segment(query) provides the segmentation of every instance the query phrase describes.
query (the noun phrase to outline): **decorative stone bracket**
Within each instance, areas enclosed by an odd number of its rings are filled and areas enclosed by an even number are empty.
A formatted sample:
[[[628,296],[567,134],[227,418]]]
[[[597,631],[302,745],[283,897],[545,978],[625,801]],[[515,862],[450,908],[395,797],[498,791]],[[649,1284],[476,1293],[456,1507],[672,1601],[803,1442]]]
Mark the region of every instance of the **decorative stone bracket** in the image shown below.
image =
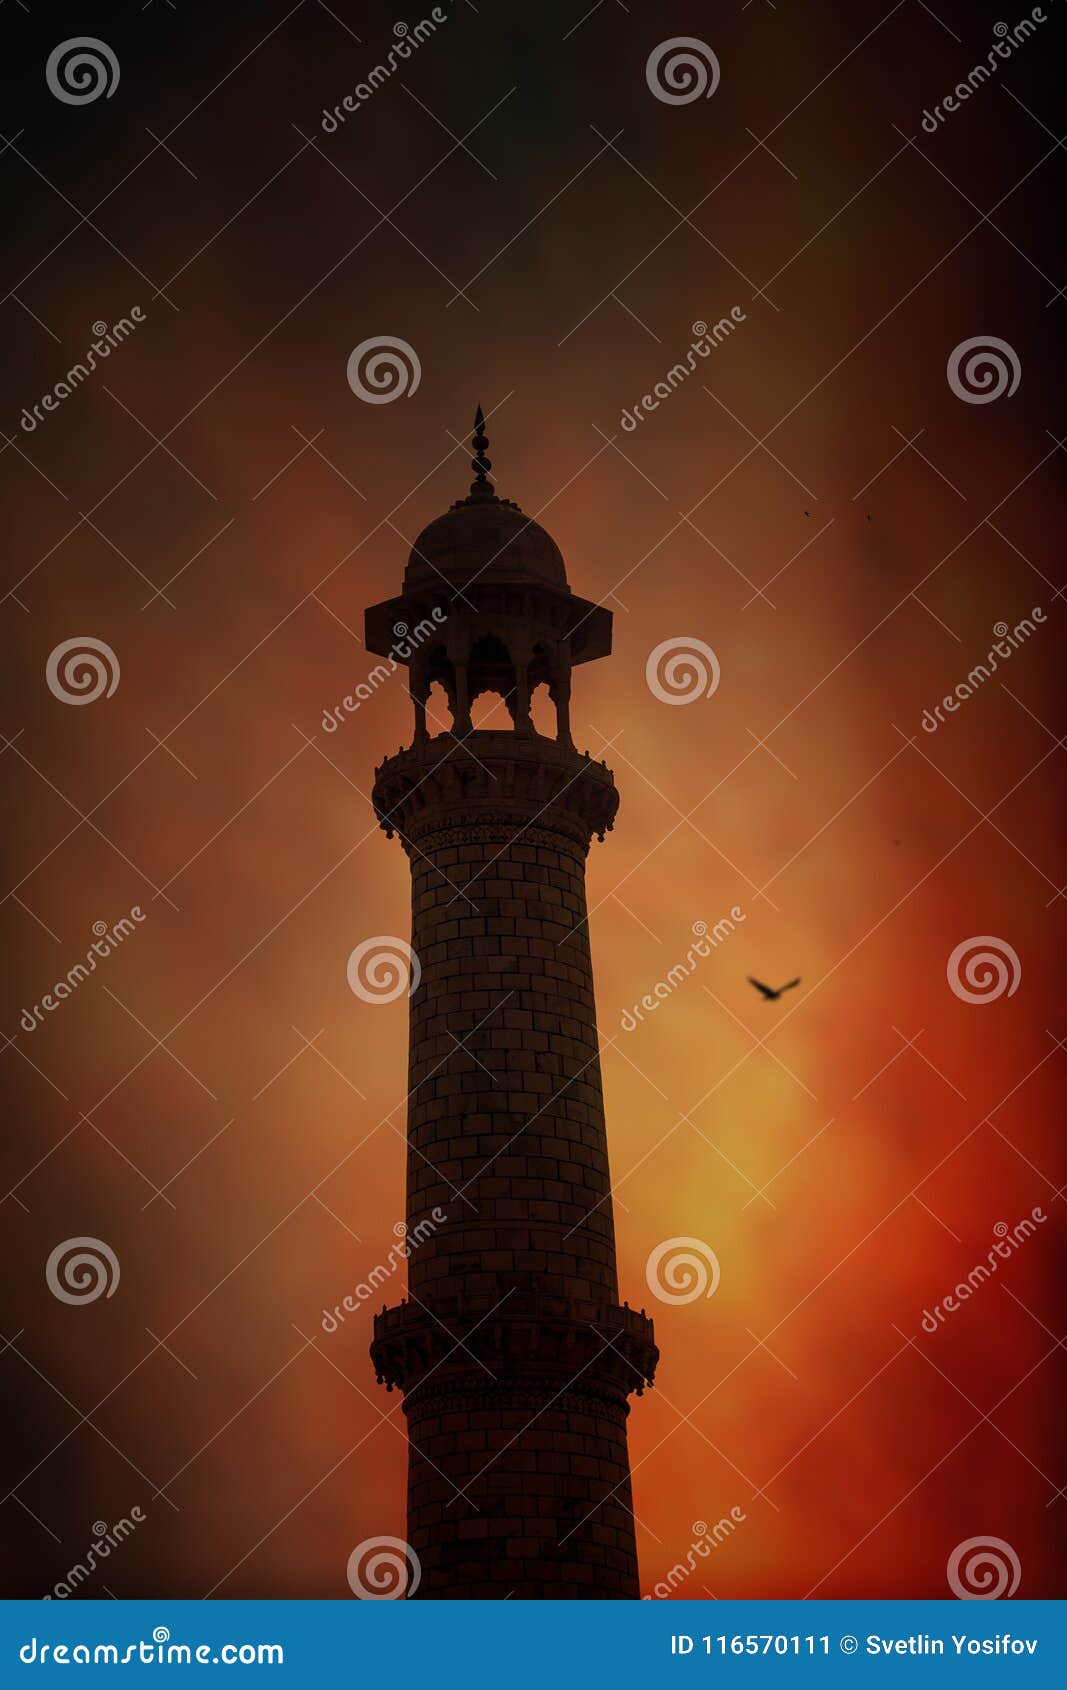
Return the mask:
[[[470,1376],[472,1363],[482,1389],[540,1386],[550,1394],[570,1390],[622,1403],[632,1391],[639,1395],[653,1383],[658,1356],[652,1320],[627,1306],[548,1298],[534,1294],[512,1293],[490,1312],[452,1303],[429,1308],[409,1300],[376,1316],[371,1354],[380,1383],[420,1397],[425,1391],[446,1391],[449,1372]]]
[[[594,834],[601,839],[612,828],[619,802],[611,770],[604,764],[557,742],[536,736],[526,739],[509,732],[481,730],[468,735],[469,743],[447,734],[416,745],[385,760],[377,769],[372,801],[380,823],[390,838],[395,831],[403,841],[418,841],[427,834],[469,823],[500,822],[502,826],[558,828],[586,847]]]

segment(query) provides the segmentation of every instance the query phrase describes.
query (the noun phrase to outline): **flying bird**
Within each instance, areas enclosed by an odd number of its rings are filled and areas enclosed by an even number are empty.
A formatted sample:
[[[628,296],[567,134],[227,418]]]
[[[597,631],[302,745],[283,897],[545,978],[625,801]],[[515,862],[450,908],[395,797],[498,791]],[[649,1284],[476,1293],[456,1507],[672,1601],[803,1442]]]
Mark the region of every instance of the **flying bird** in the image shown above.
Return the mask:
[[[795,978],[777,989],[771,988],[753,977],[749,976],[748,980],[767,1001],[777,1001],[784,992],[800,984],[800,977]]]

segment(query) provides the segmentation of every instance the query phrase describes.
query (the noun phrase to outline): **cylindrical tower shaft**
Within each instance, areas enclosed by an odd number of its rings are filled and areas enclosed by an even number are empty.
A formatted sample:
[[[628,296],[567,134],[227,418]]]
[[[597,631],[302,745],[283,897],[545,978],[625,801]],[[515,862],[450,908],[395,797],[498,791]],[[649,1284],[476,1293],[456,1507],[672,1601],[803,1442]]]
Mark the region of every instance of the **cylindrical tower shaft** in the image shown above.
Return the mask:
[[[626,1439],[627,1395],[643,1387],[655,1367],[650,1321],[618,1304],[611,1199],[584,884],[588,839],[611,823],[617,800],[609,770],[538,736],[480,732],[461,747],[446,736],[389,760],[379,771],[374,796],[379,813],[404,839],[412,866],[413,946],[422,974],[411,1005],[408,1183],[409,1297],[377,1319],[374,1353],[382,1377],[405,1388],[410,1447],[408,1539],[422,1566],[418,1597],[636,1597],[638,1582]]]

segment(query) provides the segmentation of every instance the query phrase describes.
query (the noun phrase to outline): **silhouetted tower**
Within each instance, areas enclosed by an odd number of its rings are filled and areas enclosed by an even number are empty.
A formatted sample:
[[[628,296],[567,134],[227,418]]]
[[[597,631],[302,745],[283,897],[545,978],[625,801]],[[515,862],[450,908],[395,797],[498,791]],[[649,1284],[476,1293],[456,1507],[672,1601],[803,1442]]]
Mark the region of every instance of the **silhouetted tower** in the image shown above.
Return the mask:
[[[413,950],[422,969],[410,1010],[407,1195],[409,1296],[377,1317],[371,1354],[380,1380],[404,1390],[410,1447],[407,1535],[421,1563],[419,1598],[639,1596],[626,1429],[628,1394],[652,1382],[657,1356],[650,1319],[618,1303],[615,1245],[584,881],[588,844],[611,828],[619,801],[610,769],[575,750],[568,721],[572,667],[610,654],[612,613],[571,593],[560,551],[545,530],[493,491],[479,406],[470,493],[424,530],[410,553],[402,595],[366,611],[367,649],[388,656],[404,630],[415,713],[415,742],[377,768],[373,798],[383,828],[398,835],[412,864]],[[511,724],[472,731],[470,706],[489,691],[502,694]],[[533,730],[530,693],[543,682],[556,706],[555,740]],[[436,681],[447,698],[452,723],[427,722],[427,700]]]

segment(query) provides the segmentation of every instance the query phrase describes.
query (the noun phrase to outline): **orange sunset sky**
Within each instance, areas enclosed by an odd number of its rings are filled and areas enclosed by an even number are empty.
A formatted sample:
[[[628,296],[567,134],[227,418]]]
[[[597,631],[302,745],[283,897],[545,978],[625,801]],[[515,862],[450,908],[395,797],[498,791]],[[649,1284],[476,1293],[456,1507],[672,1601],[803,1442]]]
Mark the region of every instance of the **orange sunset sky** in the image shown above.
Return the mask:
[[[631,1405],[630,1445],[643,1591],[687,1554],[697,1522],[746,1516],[679,1596],[941,1596],[953,1547],[992,1534],[1018,1555],[1022,1597],[1062,1595],[1063,1008],[1061,398],[1054,345],[1067,277],[1051,211],[1067,166],[1050,130],[1059,11],[933,136],[921,118],[989,49],[998,15],[983,5],[717,8],[455,7],[392,81],[332,135],[320,121],[389,49],[393,24],[372,7],[271,4],[158,9],[101,24],[123,69],[113,97],[80,108],[51,98],[42,71],[61,21],[4,13],[12,88],[0,180],[7,202],[3,662],[5,1181],[6,1594],[43,1595],[91,1543],[94,1522],[147,1515],[99,1577],[116,1595],[349,1596],[345,1561],[361,1538],[403,1531],[406,1446],[400,1402],[373,1381],[368,1305],[328,1335],[319,1321],[389,1253],[403,1212],[407,1002],[362,1003],[346,982],[348,953],[366,936],[410,933],[408,866],[368,803],[375,763],[411,739],[411,705],[396,675],[329,734],[322,720],[368,673],[362,610],[396,592],[418,531],[466,490],[472,411],[485,405],[496,485],[555,536],[574,590],[614,611],[614,654],[574,674],[574,738],[615,770],[621,812],[587,867],[622,1296],[654,1315],[662,1357],[655,1389]],[[44,1263],[61,1239],[106,1239],[122,1265],[117,1294],[74,1309],[49,1294]],[[709,40],[722,70],[715,95],[682,106],[653,97],[645,63],[667,34]],[[722,1269],[714,1297],[672,1305],[645,1284],[649,1251],[675,1235],[705,1240]],[[49,653],[77,635],[107,642],[122,669],[113,695],[73,709],[47,687]],[[645,681],[649,651],[678,636],[713,647],[722,675],[714,695],[672,708]],[[381,335],[407,341],[421,366],[417,389],[384,405],[362,403],[345,379],[352,348]],[[978,335],[1006,341],[1022,372],[1017,391],[986,404],[960,400],[945,376],[952,349]],[[970,936],[992,936],[1019,958],[1018,989],[976,1004],[950,990],[948,956]],[[137,304],[144,323],[32,433],[19,423],[94,338]],[[147,917],[72,997],[28,1033],[21,1015],[134,905]],[[1035,1206],[1046,1218],[981,1291],[930,1333],[921,1320]],[[733,306],[745,320],[637,430],[619,420]],[[744,922],[633,1032],[622,1016],[734,905]],[[1045,620],[935,734],[921,720],[1023,616]],[[745,976],[801,986],[764,1004]]]

